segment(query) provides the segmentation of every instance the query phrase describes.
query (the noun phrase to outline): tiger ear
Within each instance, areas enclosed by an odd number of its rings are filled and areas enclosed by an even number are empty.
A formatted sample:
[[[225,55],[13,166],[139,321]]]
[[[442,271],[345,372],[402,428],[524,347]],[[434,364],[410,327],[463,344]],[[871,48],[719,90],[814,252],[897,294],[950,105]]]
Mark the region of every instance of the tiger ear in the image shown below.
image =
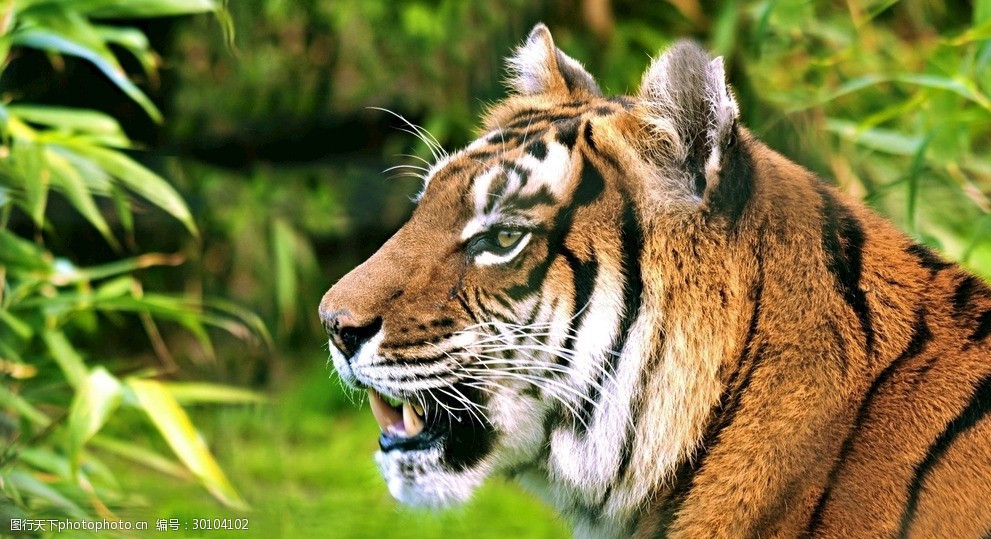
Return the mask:
[[[509,85],[519,95],[552,94],[576,97],[601,97],[601,92],[593,77],[586,71],[581,64],[555,47],[549,28],[539,22],[531,31],[526,40],[507,61],[510,74]]]
[[[725,152],[735,139],[739,114],[737,102],[727,84],[722,57],[713,59],[698,45],[692,42],[683,41],[674,45],[652,64],[643,77],[639,93],[641,102],[640,115],[653,132],[652,148],[654,156],[664,160],[666,165],[677,167],[688,173],[693,180],[695,194],[701,197],[717,183]]]

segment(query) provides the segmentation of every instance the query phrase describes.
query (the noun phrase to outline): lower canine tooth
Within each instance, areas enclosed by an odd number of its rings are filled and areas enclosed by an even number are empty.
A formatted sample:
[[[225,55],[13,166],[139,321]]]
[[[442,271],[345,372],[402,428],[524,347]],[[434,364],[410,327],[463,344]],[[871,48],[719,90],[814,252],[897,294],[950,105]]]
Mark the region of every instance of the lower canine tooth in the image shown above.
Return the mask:
[[[403,409],[403,422],[407,436],[412,437],[417,435],[423,431],[424,425],[423,421],[417,414],[412,405],[404,402]]]

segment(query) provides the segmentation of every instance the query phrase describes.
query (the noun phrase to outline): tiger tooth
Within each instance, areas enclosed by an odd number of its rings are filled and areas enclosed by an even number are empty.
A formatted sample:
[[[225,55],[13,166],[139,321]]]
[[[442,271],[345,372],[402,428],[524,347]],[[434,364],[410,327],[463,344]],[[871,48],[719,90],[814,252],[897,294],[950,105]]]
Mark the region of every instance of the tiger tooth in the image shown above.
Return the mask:
[[[382,433],[391,433],[395,430],[393,426],[402,421],[402,416],[385,401],[381,395],[372,389],[368,389],[368,393],[371,410]]]
[[[424,409],[422,405],[416,404],[412,404],[413,408],[417,415],[421,417],[421,418],[425,417]]]
[[[424,425],[423,421],[414,409],[414,407],[408,403],[404,403],[403,408],[403,422],[406,434],[409,437],[413,437],[419,434],[423,431]]]

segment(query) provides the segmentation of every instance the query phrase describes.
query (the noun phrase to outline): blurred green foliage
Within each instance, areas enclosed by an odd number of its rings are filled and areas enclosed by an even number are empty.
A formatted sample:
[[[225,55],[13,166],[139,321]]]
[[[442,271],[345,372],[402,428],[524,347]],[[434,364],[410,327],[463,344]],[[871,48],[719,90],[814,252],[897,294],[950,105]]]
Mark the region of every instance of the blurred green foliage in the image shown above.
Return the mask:
[[[53,233],[49,204],[60,197],[117,251],[124,251],[98,200],[111,201],[123,233],[133,239],[134,207],[136,197],[174,217],[194,237],[199,231],[185,202],[168,182],[127,155],[135,147],[114,118],[94,110],[53,106],[6,96],[0,107],[0,378],[0,512],[2,529],[9,533],[13,516],[40,519],[70,517],[78,519],[111,514],[108,506],[119,503],[123,495],[101,455],[114,454],[182,476],[193,476],[224,504],[241,509],[246,505],[202,442],[178,400],[234,402],[259,401],[253,393],[210,385],[187,386],[164,382],[155,377],[175,365],[147,365],[135,358],[99,356],[89,342],[113,330],[114,322],[125,316],[139,319],[149,335],[149,343],[162,345],[157,325],[165,320],[186,328],[207,350],[212,346],[207,327],[215,327],[243,337],[268,334],[255,315],[228,302],[146,290],[140,278],[141,269],[179,264],[182,256],[151,253],[118,257],[103,264],[82,267],[44,244],[44,235]],[[161,114],[145,93],[126,76],[111,46],[127,50],[149,74],[155,71],[155,58],[142,31],[98,23],[99,19],[194,13],[218,9],[209,1],[164,2],[148,0],[126,3],[92,0],[83,2],[53,1],[5,2],[0,7],[0,69],[10,65],[10,54],[25,48],[40,49],[55,59],[73,55],[91,64],[148,115],[159,121]],[[174,453],[178,462],[126,439],[101,433],[122,406],[142,411]]]
[[[112,483],[91,449],[127,456],[182,477],[190,474],[158,453],[170,446],[137,427],[127,405],[151,405],[131,393],[153,374],[174,368],[173,379],[233,382],[276,392],[277,405],[245,410],[194,410],[195,423],[257,513],[259,536],[327,535],[348,537],[524,534],[513,523],[493,525],[502,515],[525,522],[532,537],[561,536],[564,528],[502,483],[484,491],[475,505],[456,516],[398,513],[371,467],[375,423],[351,406],[326,374],[326,342],[314,311],[326,287],[373,252],[408,216],[418,184],[382,171],[431,154],[390,110],[429,130],[448,149],[468,144],[483,108],[503,96],[503,60],[538,20],[549,24],[559,47],[585,64],[607,92],[634,94],[650,58],[678,38],[690,37],[724,57],[747,126],[768,144],[872,205],[907,232],[989,278],[991,269],[991,0],[951,3],[934,0],[798,1],[702,0],[568,0],[472,2],[453,0],[259,0],[230,3],[221,20],[194,16],[161,23],[130,19],[185,5],[211,10],[211,1],[0,0],[6,10],[77,14],[49,28],[64,40],[54,39],[15,16],[0,46],[27,61],[26,46],[46,49],[52,75],[26,75],[3,94],[3,154],[0,158],[0,263],[5,273],[0,325],[1,395],[4,440],[17,435],[48,452],[6,460],[0,474],[16,469],[50,481],[34,489],[76,482],[72,462],[101,488]],[[180,484],[125,470],[120,480],[130,492],[145,491],[147,517],[191,515],[210,501]],[[43,78],[64,82],[66,74],[112,81],[111,90],[84,110],[65,106],[79,97]],[[239,400],[246,395],[167,382],[151,398],[173,397],[184,405],[208,394]],[[83,399],[87,385],[120,389],[121,410],[110,412],[117,399]],[[90,52],[80,55],[91,72],[74,69],[63,33]],[[228,336],[272,332],[275,346],[269,350]],[[107,418],[103,433],[88,438],[79,418]],[[149,333],[152,352],[118,335],[135,330]],[[36,102],[28,92],[40,89],[55,96]],[[14,378],[19,369],[38,370],[28,378]],[[86,495],[64,496],[82,508]],[[55,354],[66,341],[75,355]],[[225,31],[228,16],[237,34]]]

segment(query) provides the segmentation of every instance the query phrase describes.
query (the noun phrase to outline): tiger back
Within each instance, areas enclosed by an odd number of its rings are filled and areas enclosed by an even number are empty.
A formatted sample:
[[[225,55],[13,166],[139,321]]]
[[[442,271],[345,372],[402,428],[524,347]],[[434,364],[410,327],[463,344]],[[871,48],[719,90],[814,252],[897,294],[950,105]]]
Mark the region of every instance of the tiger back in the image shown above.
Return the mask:
[[[547,28],[539,24],[510,60],[512,94],[486,113],[482,136],[462,151],[441,155],[427,173],[414,215],[378,252],[331,287],[319,304],[334,365],[346,385],[367,390],[370,408],[382,431],[376,460],[393,496],[406,504],[438,507],[465,501],[491,475],[514,477],[561,512],[580,537],[988,537],[991,532],[991,293],[987,284],[907,238],[881,217],[760,143],[738,121],[738,105],[726,83],[723,64],[691,43],[678,43],[651,64],[635,96],[606,98],[582,66],[556,48]]]

